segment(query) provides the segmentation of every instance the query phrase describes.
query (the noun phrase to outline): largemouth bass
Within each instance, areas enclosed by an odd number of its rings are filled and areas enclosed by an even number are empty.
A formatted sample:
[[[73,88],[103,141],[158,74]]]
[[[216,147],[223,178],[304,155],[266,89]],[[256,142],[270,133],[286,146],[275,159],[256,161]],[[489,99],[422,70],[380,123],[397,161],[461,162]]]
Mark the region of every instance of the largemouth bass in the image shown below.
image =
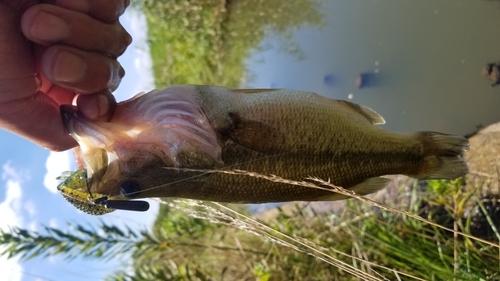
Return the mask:
[[[469,146],[466,138],[433,132],[421,132],[410,135],[399,134],[383,130],[375,125],[386,123],[381,116],[369,108],[346,101],[329,99],[314,93],[281,89],[230,89],[222,87],[185,85],[152,91],[119,103],[111,122],[97,122],[88,120],[72,106],[61,106],[63,119],[70,134],[80,145],[80,154],[87,176],[83,176],[80,170],[58,186],[65,197],[71,199],[74,205],[91,213],[100,213],[87,210],[94,204],[89,193],[108,200],[121,200],[152,197],[175,197],[237,203],[260,203],[271,202],[337,200],[345,197],[329,191],[273,182],[261,178],[220,173],[204,173],[192,169],[244,170],[301,181],[310,176],[318,177],[362,195],[372,193],[386,186],[389,180],[379,176],[393,174],[402,174],[421,179],[450,179],[466,175],[468,168],[461,155]],[[79,196],[67,195],[68,189]]]

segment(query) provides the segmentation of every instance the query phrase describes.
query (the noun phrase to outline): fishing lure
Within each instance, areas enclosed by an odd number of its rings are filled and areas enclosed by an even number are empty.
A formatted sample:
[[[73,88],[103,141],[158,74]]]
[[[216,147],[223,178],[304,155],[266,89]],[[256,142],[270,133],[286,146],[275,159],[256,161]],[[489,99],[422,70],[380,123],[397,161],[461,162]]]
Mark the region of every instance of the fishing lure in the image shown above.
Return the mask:
[[[86,169],[81,169],[74,172],[67,172],[57,179],[64,181],[58,185],[57,190],[64,198],[78,209],[88,214],[95,215],[103,215],[117,210],[139,211],[141,212],[149,210],[149,202],[138,200],[114,200],[105,195],[97,193],[91,193],[88,188],[87,179],[87,174]],[[132,193],[126,184],[121,189],[123,197],[127,197],[127,194]],[[81,186],[87,186],[86,190],[82,190]]]

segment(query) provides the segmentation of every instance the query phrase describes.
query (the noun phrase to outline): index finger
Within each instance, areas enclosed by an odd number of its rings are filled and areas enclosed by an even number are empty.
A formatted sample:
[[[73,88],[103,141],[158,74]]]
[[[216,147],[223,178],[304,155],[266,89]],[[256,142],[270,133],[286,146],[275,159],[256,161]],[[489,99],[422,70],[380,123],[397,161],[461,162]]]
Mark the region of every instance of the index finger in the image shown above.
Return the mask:
[[[58,6],[75,11],[86,13],[92,17],[101,21],[110,23],[115,21],[122,15],[129,4],[131,0],[56,0],[55,3]]]

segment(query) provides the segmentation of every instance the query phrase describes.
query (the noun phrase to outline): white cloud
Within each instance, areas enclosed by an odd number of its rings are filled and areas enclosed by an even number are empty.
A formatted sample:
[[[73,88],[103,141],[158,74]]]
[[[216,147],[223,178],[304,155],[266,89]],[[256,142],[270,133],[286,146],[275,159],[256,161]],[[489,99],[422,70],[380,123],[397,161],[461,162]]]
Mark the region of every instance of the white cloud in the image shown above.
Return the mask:
[[[34,201],[32,200],[24,200],[22,205],[24,210],[27,214],[25,218],[25,228],[32,231],[37,231],[38,229],[39,222],[35,219],[33,219],[37,213],[36,209],[36,205]],[[28,222],[27,224],[28,219],[32,219]]]
[[[29,230],[33,231],[37,231],[38,229],[39,222],[35,219],[34,219],[37,214],[36,203],[32,200],[23,200],[22,204],[24,209],[28,216],[29,217],[25,218],[26,221],[31,218],[32,220],[28,223],[26,228]]]
[[[38,231],[39,229],[39,223],[36,221],[34,220],[29,223],[28,223],[26,227],[23,228],[30,231]]]
[[[23,218],[19,215],[21,210],[21,198],[22,194],[21,187],[20,183],[13,180],[8,180],[5,185],[6,193],[6,197],[4,201],[0,205],[0,212],[1,216],[0,223],[0,229],[7,229],[11,226],[21,226],[23,222]]]
[[[20,172],[15,170],[8,162],[2,166],[2,172],[3,188],[6,192],[5,200],[0,203],[0,212],[1,216],[0,223],[0,229],[8,231],[10,227],[21,227],[24,221],[20,214],[22,207],[21,201],[22,195],[22,182],[26,180],[27,176]],[[23,269],[17,258],[8,259],[4,256],[0,256],[0,272],[2,272],[2,279],[7,280],[15,280],[13,281],[21,280],[22,276],[22,271]]]
[[[10,162],[6,162],[2,167],[2,180],[4,181],[13,180],[18,182],[22,182],[30,179],[30,175],[28,171],[25,171],[17,170],[11,166]]]
[[[17,259],[8,259],[4,256],[0,256],[0,270],[2,273],[2,279],[5,280],[16,281],[20,281],[22,278],[22,272],[23,268],[22,267]]]
[[[50,152],[46,162],[46,166],[47,172],[44,179],[44,185],[49,191],[53,193],[57,193],[57,185],[61,182],[55,178],[61,176],[62,172],[71,170],[72,165],[71,164],[71,158],[70,151],[65,151],[63,152]]]
[[[26,210],[30,217],[33,217],[36,213],[36,206],[34,202],[35,201],[30,200],[23,202],[24,208]]]
[[[137,93],[144,91],[148,91],[154,88],[154,77],[152,71],[152,60],[150,55],[149,46],[147,42],[147,23],[144,14],[131,11],[130,13],[126,13],[125,15],[130,25],[129,31],[134,40],[129,49],[133,51],[133,55],[134,59],[133,62],[136,74],[134,77],[135,82],[134,92]]]
[[[49,227],[53,228],[57,228],[59,227],[58,224],[58,220],[55,218],[51,218],[49,221]]]
[[[21,211],[22,206],[21,201],[22,193],[22,189],[21,185],[25,178],[23,178],[22,173],[16,171],[9,163],[5,163],[2,168],[2,180],[5,182],[4,189],[6,192],[5,200],[0,204],[0,212],[1,216],[0,223],[0,228],[5,229],[11,226],[22,226],[22,217],[19,215]]]

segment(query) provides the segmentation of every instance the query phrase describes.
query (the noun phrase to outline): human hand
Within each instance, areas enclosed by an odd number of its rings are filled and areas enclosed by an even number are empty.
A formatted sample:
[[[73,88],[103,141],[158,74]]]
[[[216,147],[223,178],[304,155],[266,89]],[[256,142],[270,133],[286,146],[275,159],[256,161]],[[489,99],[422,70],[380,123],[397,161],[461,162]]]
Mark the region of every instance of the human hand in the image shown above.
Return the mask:
[[[59,104],[71,104],[78,92],[77,104],[80,111],[89,118],[95,120],[109,120],[116,104],[111,92],[117,88],[125,72],[116,59],[131,42],[131,38],[118,21],[118,18],[129,4],[129,0],[50,0],[46,1],[24,0],[0,0],[0,127],[16,134],[20,135],[37,144],[51,150],[59,151],[68,149],[78,144],[68,134],[61,120]],[[53,4],[39,3],[49,1]]]

